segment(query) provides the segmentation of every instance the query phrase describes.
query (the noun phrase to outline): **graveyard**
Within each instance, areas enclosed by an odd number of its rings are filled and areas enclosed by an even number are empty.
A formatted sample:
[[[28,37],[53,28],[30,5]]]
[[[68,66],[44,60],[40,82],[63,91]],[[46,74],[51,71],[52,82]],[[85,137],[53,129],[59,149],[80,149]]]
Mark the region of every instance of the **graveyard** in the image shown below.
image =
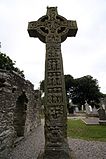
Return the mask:
[[[68,136],[73,138],[77,138],[91,141],[93,140],[94,141],[106,141],[106,130],[105,126],[101,126],[96,123],[95,124],[95,119],[93,119],[94,121],[94,123],[90,123],[89,125],[89,122],[86,122],[86,125],[83,121],[83,120],[80,119],[72,120],[69,119],[68,122]]]
[[[100,108],[92,107],[86,99],[84,105],[79,109],[78,105],[73,103],[72,101],[68,103],[71,111],[67,108],[67,96],[65,83],[64,76],[64,70],[61,46],[61,43],[65,41],[67,38],[76,36],[78,29],[77,22],[74,20],[67,20],[64,16],[59,15],[57,7],[47,7],[46,14],[35,21],[28,22],[28,29],[27,29],[29,37],[37,38],[45,44],[46,51],[45,62],[45,70],[44,95],[43,108],[42,110],[41,97],[41,89],[35,90],[34,85],[23,77],[14,71],[4,70],[6,69],[0,69],[0,159],[92,159],[102,159],[106,157],[106,103],[105,98],[101,100],[99,107]]]

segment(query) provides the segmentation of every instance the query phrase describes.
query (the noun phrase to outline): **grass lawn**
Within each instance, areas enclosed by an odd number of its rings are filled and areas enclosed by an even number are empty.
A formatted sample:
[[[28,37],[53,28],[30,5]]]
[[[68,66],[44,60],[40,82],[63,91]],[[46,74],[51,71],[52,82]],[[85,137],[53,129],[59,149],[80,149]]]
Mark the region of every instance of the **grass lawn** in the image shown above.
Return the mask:
[[[87,125],[80,120],[74,120],[68,119],[68,137],[75,138],[83,139],[87,140],[91,140],[104,141],[106,142],[106,126],[96,125]]]

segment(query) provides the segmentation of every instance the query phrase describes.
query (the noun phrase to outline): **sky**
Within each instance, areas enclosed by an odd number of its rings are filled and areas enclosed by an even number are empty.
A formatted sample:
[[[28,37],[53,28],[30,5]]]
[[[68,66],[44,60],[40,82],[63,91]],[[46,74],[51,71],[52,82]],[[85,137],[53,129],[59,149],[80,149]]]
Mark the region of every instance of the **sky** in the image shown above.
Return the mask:
[[[0,51],[4,53],[8,56],[14,61],[16,61],[16,65],[20,70],[24,70],[25,78],[33,83],[36,90],[39,86],[40,82],[44,79],[45,57],[45,44],[41,42],[38,38],[33,38],[29,37],[27,30],[28,22],[33,21],[37,21],[41,17],[46,14],[47,7],[58,7],[58,14],[64,17],[68,20],[77,20],[78,30],[76,37],[69,37],[61,44],[62,56],[63,56],[64,74],[70,74],[75,78],[79,78],[90,74],[93,78],[98,80],[99,87],[101,92],[106,94],[106,34],[106,0],[0,0],[0,35],[1,49]]]

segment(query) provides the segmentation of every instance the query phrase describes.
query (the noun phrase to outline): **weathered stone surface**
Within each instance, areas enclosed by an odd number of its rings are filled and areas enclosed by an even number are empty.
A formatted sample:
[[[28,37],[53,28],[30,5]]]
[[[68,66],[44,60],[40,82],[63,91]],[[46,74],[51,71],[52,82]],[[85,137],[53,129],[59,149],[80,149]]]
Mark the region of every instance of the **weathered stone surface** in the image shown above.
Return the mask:
[[[19,76],[14,72],[15,73],[11,73],[3,70],[0,70],[0,159],[3,158],[7,158],[7,155],[10,151],[16,139],[21,136],[26,137],[27,137],[28,132],[29,133],[36,127],[40,124],[39,104],[40,95],[39,92],[40,91],[34,90],[34,86],[28,81],[27,81],[23,78]]]
[[[99,124],[102,125],[106,125],[106,112],[101,106],[98,110],[99,116]]]
[[[65,91],[64,78],[63,65],[61,51],[61,42],[65,41],[67,37],[75,36],[77,31],[77,26],[76,21],[70,21],[63,17],[59,15],[58,16],[57,7],[48,7],[47,10],[47,14],[36,21],[30,22],[28,26],[28,32],[31,37],[38,37],[42,42],[46,43],[46,52],[45,73],[45,151],[43,155],[43,159],[69,159],[70,157],[69,149],[67,141],[67,123],[66,98]]]
[[[99,117],[100,120],[106,120],[106,112],[105,111],[102,107],[98,109]]]

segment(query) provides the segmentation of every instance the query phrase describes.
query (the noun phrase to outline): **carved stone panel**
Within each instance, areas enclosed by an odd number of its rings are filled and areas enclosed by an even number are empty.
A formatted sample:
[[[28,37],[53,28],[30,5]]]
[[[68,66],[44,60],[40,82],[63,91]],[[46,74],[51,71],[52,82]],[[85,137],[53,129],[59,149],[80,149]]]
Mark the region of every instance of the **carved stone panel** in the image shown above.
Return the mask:
[[[62,103],[63,101],[62,93],[48,93],[47,99],[47,103],[56,104]]]
[[[49,59],[54,58],[58,58],[61,52],[60,51],[60,46],[59,44],[56,48],[56,45],[53,44],[51,45],[48,44],[46,48],[46,49],[48,53],[48,57]]]
[[[48,59],[48,64],[47,65],[48,71],[52,70],[53,71],[60,70],[61,66],[60,64],[60,60],[58,59],[50,59],[49,61]]]
[[[62,84],[61,73],[62,72],[50,72],[48,73],[47,82],[48,86],[52,86],[61,85]]]

